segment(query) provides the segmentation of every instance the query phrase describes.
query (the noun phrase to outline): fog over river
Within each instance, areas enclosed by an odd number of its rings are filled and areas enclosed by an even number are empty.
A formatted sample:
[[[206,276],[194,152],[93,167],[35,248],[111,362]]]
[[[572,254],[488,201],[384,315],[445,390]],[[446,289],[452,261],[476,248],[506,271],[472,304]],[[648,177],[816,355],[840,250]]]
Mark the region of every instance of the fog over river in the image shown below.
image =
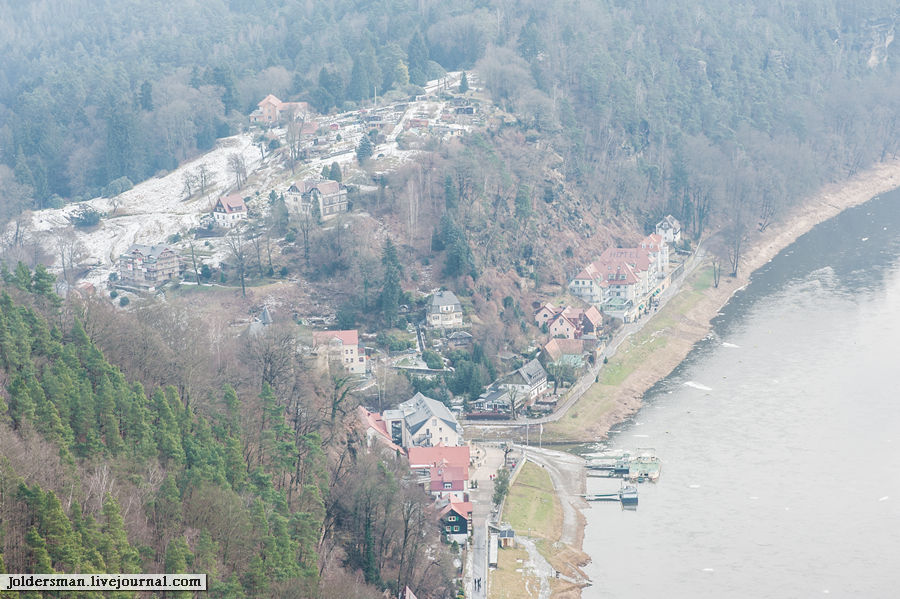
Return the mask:
[[[846,212],[809,232],[754,275],[748,287],[736,295],[714,322],[714,333],[696,346],[684,363],[646,395],[643,409],[610,436],[612,448],[654,447],[664,466],[658,484],[641,484],[638,510],[624,511],[616,504],[594,504],[588,511],[584,549],[594,559],[587,569],[595,585],[584,590],[584,597],[813,597],[900,597],[900,258],[900,194],[892,192]],[[588,492],[617,490],[619,481],[590,478]]]

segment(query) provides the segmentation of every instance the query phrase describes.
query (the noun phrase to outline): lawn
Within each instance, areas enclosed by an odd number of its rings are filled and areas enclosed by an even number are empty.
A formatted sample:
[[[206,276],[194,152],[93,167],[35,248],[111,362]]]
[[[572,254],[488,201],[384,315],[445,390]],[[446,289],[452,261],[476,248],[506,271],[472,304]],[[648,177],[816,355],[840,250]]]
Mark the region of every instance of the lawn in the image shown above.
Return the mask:
[[[529,558],[527,551],[522,548],[508,548],[498,550],[498,568],[490,573],[488,595],[489,599],[539,599],[540,581],[532,572],[525,573],[523,569]]]
[[[550,477],[546,470],[531,462],[526,462],[510,489],[504,508],[503,519],[511,525],[518,535],[523,535],[556,541],[560,538],[563,518],[561,505],[553,487]]]

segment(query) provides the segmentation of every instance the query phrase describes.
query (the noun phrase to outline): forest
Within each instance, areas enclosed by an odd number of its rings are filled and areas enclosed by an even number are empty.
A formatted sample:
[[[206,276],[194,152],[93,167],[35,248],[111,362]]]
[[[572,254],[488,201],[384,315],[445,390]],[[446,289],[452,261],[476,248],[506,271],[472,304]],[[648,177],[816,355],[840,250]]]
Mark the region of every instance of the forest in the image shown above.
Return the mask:
[[[247,116],[265,94],[307,102],[322,114],[418,95],[426,81],[449,71],[467,70],[476,86],[506,114],[498,125],[429,147],[420,162],[369,178],[373,193],[353,197],[356,206],[382,219],[396,243],[353,244],[354,239],[378,239],[370,224],[298,228],[273,217],[266,235],[291,241],[276,268],[300,274],[338,298],[340,323],[396,326],[400,303],[415,304],[404,292],[427,267],[433,284],[454,288],[483,324],[472,352],[452,357],[458,373],[432,392],[477,395],[494,376],[500,341],[522,339],[530,290],[562,285],[599,247],[635,240],[667,212],[678,216],[693,241],[710,237],[723,263],[736,273],[749,237],[763,230],[823,183],[845,179],[875,162],[895,157],[900,129],[900,82],[894,33],[897,5],[885,0],[756,0],[727,6],[710,0],[388,1],[190,0],[0,0],[0,224],[25,212],[109,194],[169,170],[247,127]],[[224,322],[202,319],[183,303],[125,311],[95,297],[58,298],[52,275],[38,261],[3,264],[0,298],[0,570],[8,572],[208,572],[211,597],[379,597],[410,583],[421,598],[455,595],[451,549],[439,542],[424,495],[404,480],[402,463],[390,456],[370,455],[349,423],[356,404],[345,379],[317,375],[291,348],[292,333],[274,326],[260,336],[230,335]],[[258,279],[265,268],[257,245]]]
[[[404,478],[402,461],[370,452],[348,420],[354,409],[344,380],[321,379],[286,346],[283,332],[269,332],[213,349],[193,340],[197,363],[178,360],[179,373],[161,370],[173,352],[173,338],[163,339],[156,330],[160,320],[144,331],[145,344],[112,343],[122,330],[138,331],[147,324],[95,304],[65,304],[52,292],[53,277],[40,267],[32,273],[22,264],[14,272],[4,271],[0,302],[0,369],[5,391],[0,398],[0,567],[7,572],[77,572],[81,573],[208,572],[211,597],[380,597],[380,590],[415,586],[425,596],[448,596],[452,588],[450,547],[439,542],[425,493]],[[121,357],[133,379],[107,360],[107,354]],[[214,350],[224,368],[184,371],[198,364],[215,365]],[[195,339],[197,323],[191,323],[190,339]],[[431,557],[426,562],[421,555],[426,546]]]

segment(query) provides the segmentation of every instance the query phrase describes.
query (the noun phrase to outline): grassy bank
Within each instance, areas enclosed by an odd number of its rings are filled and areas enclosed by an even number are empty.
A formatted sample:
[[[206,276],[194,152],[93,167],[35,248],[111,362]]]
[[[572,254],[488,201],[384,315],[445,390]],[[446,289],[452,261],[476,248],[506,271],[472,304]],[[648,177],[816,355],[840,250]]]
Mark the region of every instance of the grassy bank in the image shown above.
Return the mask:
[[[509,491],[503,514],[503,520],[509,523],[517,533],[548,540],[552,542],[558,541],[561,536],[563,515],[561,506],[552,484],[549,474],[539,466],[531,462],[526,462]]]
[[[634,392],[634,387],[650,379],[656,380],[664,376],[674,368],[672,356],[677,357],[676,364],[686,354],[684,340],[697,334],[698,322],[686,316],[693,313],[712,294],[712,268],[702,267],[689,274],[679,292],[636,333],[625,340],[616,353],[601,370],[599,379],[559,421],[544,425],[544,440],[552,442],[591,441],[596,439],[598,426],[612,424],[628,413],[629,405],[623,413],[623,397]]]

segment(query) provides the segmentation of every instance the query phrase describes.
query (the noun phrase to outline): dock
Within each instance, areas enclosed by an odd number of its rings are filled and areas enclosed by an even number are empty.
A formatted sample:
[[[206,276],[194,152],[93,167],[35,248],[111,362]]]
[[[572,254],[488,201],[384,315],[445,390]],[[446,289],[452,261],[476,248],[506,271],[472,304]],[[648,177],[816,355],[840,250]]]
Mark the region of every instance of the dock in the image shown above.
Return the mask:
[[[603,493],[587,494],[582,496],[586,501],[595,502],[620,502],[623,506],[630,505],[637,505],[638,501],[638,493],[637,488],[633,485],[627,485],[622,487],[619,491],[611,493]]]

